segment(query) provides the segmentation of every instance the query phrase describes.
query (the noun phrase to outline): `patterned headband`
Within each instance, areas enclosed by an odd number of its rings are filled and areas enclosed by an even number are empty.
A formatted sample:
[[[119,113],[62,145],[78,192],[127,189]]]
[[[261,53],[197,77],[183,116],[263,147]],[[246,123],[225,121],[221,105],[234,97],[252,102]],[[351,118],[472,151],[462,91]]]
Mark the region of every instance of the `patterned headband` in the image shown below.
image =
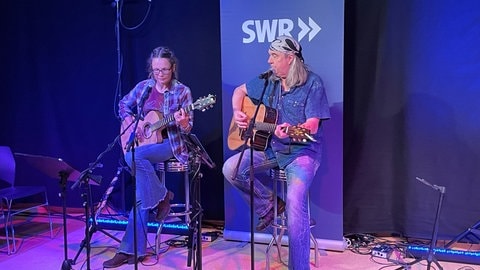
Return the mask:
[[[270,50],[273,50],[286,53],[291,52],[298,56],[303,63],[304,59],[302,55],[302,48],[300,44],[294,39],[292,37],[286,36],[278,36],[270,45]]]

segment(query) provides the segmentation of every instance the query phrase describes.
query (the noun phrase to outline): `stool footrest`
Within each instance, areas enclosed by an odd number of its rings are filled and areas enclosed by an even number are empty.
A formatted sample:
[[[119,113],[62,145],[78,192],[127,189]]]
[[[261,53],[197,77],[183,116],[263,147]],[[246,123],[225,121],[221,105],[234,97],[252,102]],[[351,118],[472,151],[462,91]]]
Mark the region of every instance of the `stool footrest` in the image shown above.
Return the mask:
[[[178,211],[180,212],[173,211],[168,215],[170,216],[176,217],[181,216],[186,216],[191,214],[192,212],[191,210],[187,210],[186,204],[182,204],[178,203],[179,204],[170,204],[171,208],[181,208],[186,209],[183,211]],[[190,207],[188,209],[191,209],[191,205]]]

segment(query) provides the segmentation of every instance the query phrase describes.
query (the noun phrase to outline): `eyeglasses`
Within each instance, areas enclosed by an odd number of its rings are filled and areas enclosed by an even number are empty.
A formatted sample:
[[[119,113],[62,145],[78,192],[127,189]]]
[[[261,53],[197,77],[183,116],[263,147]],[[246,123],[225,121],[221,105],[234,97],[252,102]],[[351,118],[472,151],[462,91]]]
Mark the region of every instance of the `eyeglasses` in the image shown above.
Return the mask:
[[[155,69],[152,70],[155,75],[161,74],[160,73],[164,75],[169,73],[172,69],[173,68],[166,68],[158,69],[159,68]]]

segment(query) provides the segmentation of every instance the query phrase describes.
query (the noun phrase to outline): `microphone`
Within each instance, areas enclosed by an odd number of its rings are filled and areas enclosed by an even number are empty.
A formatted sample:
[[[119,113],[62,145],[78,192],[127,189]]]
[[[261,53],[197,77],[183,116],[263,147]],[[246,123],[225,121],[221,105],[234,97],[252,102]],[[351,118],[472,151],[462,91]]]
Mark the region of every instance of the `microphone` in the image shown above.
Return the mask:
[[[142,115],[143,109],[144,104],[150,93],[152,89],[155,84],[155,80],[151,79],[146,82],[146,83],[143,90],[142,95],[138,104],[137,105],[137,111],[139,115]],[[143,117],[140,118],[143,120]]]
[[[268,80],[273,73],[274,72],[270,69],[264,72],[259,75],[259,78],[262,79]]]
[[[145,85],[144,89],[143,90],[141,99],[142,101],[146,100],[146,99],[149,95],[151,91],[151,90],[155,84],[155,81],[152,79],[150,79]]]

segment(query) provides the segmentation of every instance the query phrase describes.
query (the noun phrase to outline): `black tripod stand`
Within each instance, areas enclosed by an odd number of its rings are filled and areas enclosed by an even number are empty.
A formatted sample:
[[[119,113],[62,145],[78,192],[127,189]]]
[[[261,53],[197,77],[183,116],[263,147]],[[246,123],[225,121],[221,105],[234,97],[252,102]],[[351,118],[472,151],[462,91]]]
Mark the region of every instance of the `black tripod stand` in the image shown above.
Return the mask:
[[[433,185],[428,182],[422,178],[416,177],[417,180],[434,189],[440,191],[439,199],[437,207],[436,215],[432,237],[431,241],[426,258],[422,257],[415,260],[397,269],[410,269],[410,266],[415,264],[423,260],[427,260],[427,270],[429,270],[433,261],[438,268],[438,270],[443,270],[443,267],[439,264],[437,259],[435,257],[435,252],[434,250],[436,245],[438,233],[439,221],[440,213],[443,200],[446,190],[444,186]]]
[[[81,242],[80,247],[76,255],[72,261],[72,264],[75,265],[79,256],[84,248],[88,249],[87,250],[87,257],[89,256],[90,244],[91,238],[95,232],[99,231],[113,239],[118,242],[120,242],[120,240],[111,234],[104,230],[98,227],[97,220],[96,222],[98,216],[106,205],[106,203],[110,194],[113,190],[113,188],[118,180],[119,175],[122,171],[123,167],[119,167],[116,174],[112,180],[109,187],[98,204],[95,213],[93,207],[90,208],[91,212],[91,221],[88,215],[89,210],[87,200],[89,200],[90,205],[93,205],[91,199],[91,190],[89,185],[87,186],[88,190],[87,189],[88,196],[83,196],[85,201],[84,202],[86,217],[86,225],[85,238]]]

